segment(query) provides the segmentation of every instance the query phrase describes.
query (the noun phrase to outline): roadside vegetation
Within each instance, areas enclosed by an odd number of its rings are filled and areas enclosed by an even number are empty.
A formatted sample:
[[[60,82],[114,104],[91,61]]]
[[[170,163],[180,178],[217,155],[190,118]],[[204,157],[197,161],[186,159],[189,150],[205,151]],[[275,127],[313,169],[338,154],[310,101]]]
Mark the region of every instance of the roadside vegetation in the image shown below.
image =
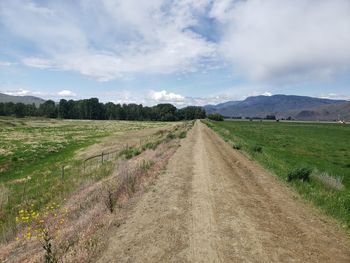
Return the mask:
[[[205,121],[205,123],[215,131],[235,149],[240,150],[290,184],[305,198],[320,208],[327,214],[339,219],[344,227],[350,229],[350,125],[316,123],[299,123],[247,121],[231,121],[219,122]]]
[[[83,160],[75,157],[77,151],[97,143],[107,137],[148,128],[164,127],[167,123],[153,122],[98,121],[68,121],[48,119],[17,119],[16,118],[0,118],[0,240],[7,240],[16,232],[15,215],[24,205],[31,204],[36,211],[48,203],[61,201],[84,182],[88,180],[98,180],[108,174],[114,166],[107,162],[100,168],[94,169],[98,166],[87,166],[91,169],[83,169]]]
[[[124,132],[151,127],[152,134],[145,137],[138,137],[138,144],[127,144],[116,152],[113,158],[103,159],[97,158],[97,164],[86,165],[82,171],[82,160],[75,159],[76,155],[72,151],[64,178],[58,173],[53,173],[48,176],[43,173],[36,173],[30,176],[25,187],[22,180],[7,180],[0,186],[10,189],[10,199],[6,202],[4,211],[9,215],[2,218],[2,240],[0,248],[0,260],[10,260],[22,261],[29,257],[32,262],[61,262],[85,262],[93,260],[107,244],[106,236],[113,227],[118,227],[125,219],[130,200],[137,197],[136,193],[144,191],[164,168],[169,159],[179,146],[180,140],[186,136],[187,132],[193,125],[193,121],[174,124],[137,122],[105,122],[105,125],[111,125],[109,132],[116,130],[120,131],[124,127]],[[85,130],[96,123],[89,121],[78,130]],[[55,163],[48,163],[46,172],[51,170]],[[56,124],[56,128],[68,123],[60,121]],[[22,198],[16,199],[11,196],[16,194]],[[12,185],[17,184],[19,188],[11,189]],[[26,124],[36,126],[33,121]],[[7,199],[0,196],[0,201]],[[99,140],[95,137],[94,142]],[[23,176],[27,180],[28,176]]]

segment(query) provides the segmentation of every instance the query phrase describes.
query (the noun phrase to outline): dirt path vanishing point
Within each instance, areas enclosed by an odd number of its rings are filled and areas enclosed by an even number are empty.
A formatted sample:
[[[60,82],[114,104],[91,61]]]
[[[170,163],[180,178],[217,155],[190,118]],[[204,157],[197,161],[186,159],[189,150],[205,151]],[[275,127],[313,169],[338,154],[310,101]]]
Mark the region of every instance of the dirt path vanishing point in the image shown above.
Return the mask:
[[[315,210],[302,202],[293,192],[271,175],[238,152],[234,150],[205,125],[197,122],[169,163],[166,172],[160,176],[156,182],[136,205],[125,223],[111,234],[108,248],[102,255],[99,262],[350,262],[350,249],[348,237]]]

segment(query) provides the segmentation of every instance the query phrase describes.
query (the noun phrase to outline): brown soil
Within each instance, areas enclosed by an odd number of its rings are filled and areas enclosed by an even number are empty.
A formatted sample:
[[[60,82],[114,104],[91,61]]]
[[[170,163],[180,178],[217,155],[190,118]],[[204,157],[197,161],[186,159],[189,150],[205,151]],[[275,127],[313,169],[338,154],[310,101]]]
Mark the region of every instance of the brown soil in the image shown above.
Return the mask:
[[[302,201],[287,187],[263,169],[233,149],[203,124],[197,122],[169,163],[166,171],[134,207],[125,223],[111,233],[108,247],[98,262],[350,262],[350,254],[348,236],[337,228],[336,224]]]

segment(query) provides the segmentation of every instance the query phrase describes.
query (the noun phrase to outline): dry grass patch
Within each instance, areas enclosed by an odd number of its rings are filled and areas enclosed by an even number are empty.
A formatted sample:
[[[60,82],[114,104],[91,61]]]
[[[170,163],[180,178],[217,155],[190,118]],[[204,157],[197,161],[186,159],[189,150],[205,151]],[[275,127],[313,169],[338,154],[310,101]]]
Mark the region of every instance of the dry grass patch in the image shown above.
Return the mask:
[[[7,205],[9,196],[9,190],[2,184],[0,184],[0,220],[2,220],[5,214],[5,206]]]
[[[333,176],[325,172],[321,172],[323,173],[313,173],[312,176],[313,179],[321,183],[327,188],[335,190],[340,190],[338,191],[344,190],[345,187],[343,183],[343,177],[335,176]]]

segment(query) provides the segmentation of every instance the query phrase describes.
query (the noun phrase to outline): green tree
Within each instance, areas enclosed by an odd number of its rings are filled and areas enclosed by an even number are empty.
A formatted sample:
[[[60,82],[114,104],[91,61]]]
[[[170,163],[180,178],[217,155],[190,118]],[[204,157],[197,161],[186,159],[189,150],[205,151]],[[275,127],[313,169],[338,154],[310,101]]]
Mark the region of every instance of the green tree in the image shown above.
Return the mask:
[[[63,99],[61,99],[58,106],[58,117],[61,118],[69,118],[69,105],[67,100]]]
[[[57,116],[57,108],[54,101],[50,100],[48,100],[41,104],[39,108],[40,114],[42,116],[44,116],[50,118],[56,118]]]
[[[37,110],[37,108],[34,103],[33,104],[29,104],[25,105],[25,115],[28,116],[36,116],[38,115]]]
[[[16,103],[14,106],[14,113],[17,118],[21,118],[25,117],[25,115],[26,105],[23,103]]]
[[[216,121],[223,121],[224,119],[222,115],[218,113],[212,113],[214,114],[209,114],[208,117],[208,119]]]

